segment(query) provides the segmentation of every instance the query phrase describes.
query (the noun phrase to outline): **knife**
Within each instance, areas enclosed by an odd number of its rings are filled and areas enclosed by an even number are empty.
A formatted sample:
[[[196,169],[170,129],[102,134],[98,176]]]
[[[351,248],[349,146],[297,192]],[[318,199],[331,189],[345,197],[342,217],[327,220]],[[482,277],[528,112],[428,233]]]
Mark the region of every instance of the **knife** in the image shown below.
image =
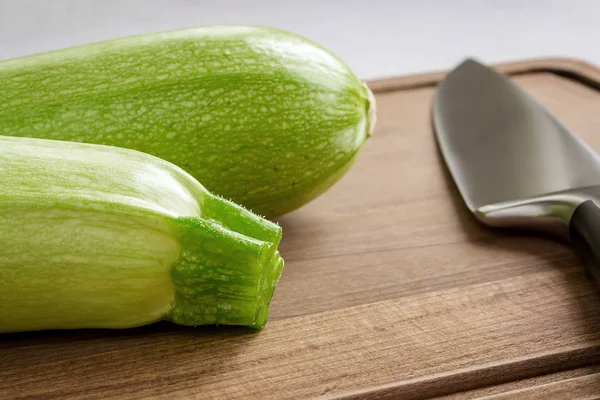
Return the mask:
[[[579,254],[596,282],[600,283],[600,159],[596,153],[562,124],[545,108],[507,76],[472,59],[466,59],[446,75],[437,87],[432,109],[436,139],[444,161],[466,205],[479,221],[490,227],[525,229],[535,232],[546,232],[568,241]]]

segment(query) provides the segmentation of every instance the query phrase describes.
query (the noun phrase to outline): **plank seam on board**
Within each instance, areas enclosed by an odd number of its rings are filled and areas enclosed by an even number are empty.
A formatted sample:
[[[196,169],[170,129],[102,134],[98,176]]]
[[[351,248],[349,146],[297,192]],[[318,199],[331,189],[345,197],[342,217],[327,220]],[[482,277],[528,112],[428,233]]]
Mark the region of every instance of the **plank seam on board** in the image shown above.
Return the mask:
[[[333,395],[319,397],[324,400],[355,400],[367,397],[374,399],[389,399],[418,400],[447,395],[532,377],[539,376],[592,365],[600,362],[600,340],[589,344],[573,347],[561,348],[545,353],[540,353],[533,356],[530,355],[500,363],[490,363],[462,369],[418,378],[371,388]]]
[[[573,379],[586,379],[591,376],[600,376],[600,364],[594,364],[594,365],[546,374],[512,381],[501,384],[478,388],[468,391],[455,393],[448,395],[435,397],[434,400],[459,400],[460,397],[481,400],[495,397],[492,396],[504,396],[522,390],[534,390],[538,388],[545,388],[547,385],[556,383],[561,388],[560,384],[569,383]],[[523,398],[523,396],[517,398]]]
[[[499,393],[487,396],[481,397],[480,396],[479,400],[492,400],[505,399],[508,395],[512,398],[523,398],[523,395],[536,391],[553,388],[562,385],[589,379],[591,377],[596,377],[600,378],[600,373],[592,373],[584,375],[544,384],[530,387],[512,390],[503,393]],[[596,399],[599,395],[594,396],[596,397],[588,397],[582,398],[578,397],[579,400],[586,399]],[[517,395],[519,397],[511,397]]]

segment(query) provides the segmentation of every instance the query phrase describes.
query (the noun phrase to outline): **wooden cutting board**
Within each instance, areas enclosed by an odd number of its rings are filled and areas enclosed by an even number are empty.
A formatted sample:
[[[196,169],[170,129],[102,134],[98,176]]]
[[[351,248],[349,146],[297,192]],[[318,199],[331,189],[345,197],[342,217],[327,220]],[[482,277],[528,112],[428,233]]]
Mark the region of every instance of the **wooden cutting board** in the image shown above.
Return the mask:
[[[430,107],[435,88],[443,72],[369,82],[378,101],[378,127],[351,172],[325,195],[301,209],[280,219],[285,233],[281,249],[287,263],[272,303],[271,321],[262,332],[232,327],[188,329],[165,324],[123,331],[43,332],[0,336],[0,398],[156,398],[347,399],[370,398],[417,399],[442,396],[448,400],[489,396],[496,398],[568,398],[600,394],[600,294],[569,247],[551,239],[510,231],[493,231],[479,224],[466,210],[438,154],[430,121]],[[581,62],[560,59],[501,64],[497,68],[513,75],[516,82],[531,93],[600,153],[600,70]]]

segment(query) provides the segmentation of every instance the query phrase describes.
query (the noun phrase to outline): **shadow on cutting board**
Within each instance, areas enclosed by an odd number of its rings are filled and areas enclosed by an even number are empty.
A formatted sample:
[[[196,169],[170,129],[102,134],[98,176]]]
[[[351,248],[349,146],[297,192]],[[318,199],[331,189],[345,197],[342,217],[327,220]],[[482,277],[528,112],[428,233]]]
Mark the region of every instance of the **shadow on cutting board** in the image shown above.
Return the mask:
[[[13,348],[22,344],[27,345],[35,343],[53,343],[57,344],[82,340],[88,340],[102,338],[108,339],[137,337],[142,336],[158,336],[162,335],[179,336],[189,336],[195,338],[220,336],[218,337],[226,337],[251,336],[257,332],[257,330],[239,326],[211,326],[189,327],[179,325],[166,321],[162,321],[144,326],[124,329],[79,329],[47,330],[23,332],[5,333],[0,333],[0,352],[5,348]]]

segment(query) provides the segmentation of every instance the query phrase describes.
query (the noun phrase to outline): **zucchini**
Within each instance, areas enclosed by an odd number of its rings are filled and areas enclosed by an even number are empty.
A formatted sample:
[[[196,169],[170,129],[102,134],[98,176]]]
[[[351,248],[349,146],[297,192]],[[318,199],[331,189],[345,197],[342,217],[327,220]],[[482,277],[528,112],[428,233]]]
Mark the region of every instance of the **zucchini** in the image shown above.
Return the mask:
[[[133,149],[154,155],[177,165],[197,179],[209,190],[268,218],[275,218],[296,209],[321,195],[348,171],[375,126],[375,102],[370,90],[359,80],[345,63],[320,45],[290,32],[268,27],[221,25],[154,33],[110,40],[0,62],[0,134],[101,144]]]
[[[284,263],[277,249],[283,234],[280,226],[264,219],[233,203],[210,193],[196,180],[177,166],[150,155],[132,150],[99,145],[43,139],[0,136],[0,226],[0,332],[88,328],[128,328],[165,320],[188,326],[215,324],[240,325],[261,329],[267,322],[270,303]]]

